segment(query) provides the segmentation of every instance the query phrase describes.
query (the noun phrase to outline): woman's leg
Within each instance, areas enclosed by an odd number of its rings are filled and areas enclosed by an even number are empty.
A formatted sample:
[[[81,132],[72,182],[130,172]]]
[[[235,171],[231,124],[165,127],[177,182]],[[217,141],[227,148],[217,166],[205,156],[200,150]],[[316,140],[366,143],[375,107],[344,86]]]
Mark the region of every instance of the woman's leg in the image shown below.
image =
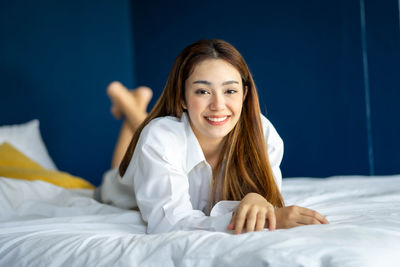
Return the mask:
[[[134,90],[129,90],[120,83],[118,82],[112,82],[107,88],[107,93],[112,102],[111,112],[117,120],[124,117],[125,121],[123,123],[114,151],[112,162],[112,168],[117,167],[121,161],[131,140],[134,133],[138,127],[143,121],[146,118],[147,114],[146,110],[149,102],[152,96],[152,92],[150,88],[142,86],[137,88]]]
[[[112,168],[116,168],[120,163],[121,162],[128,147],[132,138],[134,132],[129,124],[125,121],[124,121],[121,127],[120,131],[114,150],[111,165]]]

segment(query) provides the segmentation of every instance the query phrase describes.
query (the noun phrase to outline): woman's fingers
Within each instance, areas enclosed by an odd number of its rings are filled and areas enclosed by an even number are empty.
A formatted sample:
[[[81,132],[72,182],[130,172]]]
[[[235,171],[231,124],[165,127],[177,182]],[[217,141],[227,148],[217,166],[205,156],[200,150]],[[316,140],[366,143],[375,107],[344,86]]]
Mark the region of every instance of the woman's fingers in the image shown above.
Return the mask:
[[[256,208],[254,208],[249,211],[247,216],[246,219],[246,232],[253,232],[255,230],[257,219],[258,209]]]
[[[289,211],[291,214],[290,218],[294,219],[292,223],[296,224],[294,225],[295,227],[297,223],[298,224],[302,225],[319,224],[325,224],[329,223],[324,216],[323,216],[319,213],[313,210],[307,208],[295,206],[291,206],[293,207],[289,207]]]
[[[237,213],[233,212],[232,217],[227,227],[228,230],[233,230],[235,227],[235,222],[236,218],[235,214]]]
[[[281,229],[291,228],[302,225],[321,224],[329,224],[328,220],[321,214],[313,210],[307,208],[296,206],[291,206],[275,209],[276,217],[277,215],[277,227]]]
[[[257,231],[261,231],[265,228],[266,222],[266,216],[265,212],[259,212],[257,215],[257,219],[255,229]]]
[[[297,222],[295,223],[304,225],[319,224],[323,224],[320,221],[313,217],[307,216],[301,215],[303,216],[299,216],[298,220],[295,221]]]
[[[238,210],[236,214],[236,218],[234,223],[235,225],[235,229],[234,234],[241,234],[243,230],[243,228],[246,218],[247,213],[247,209],[248,208],[244,207]]]
[[[301,208],[300,213],[302,215],[308,216],[307,221],[311,223],[308,224],[328,224],[329,222],[325,217],[316,211],[309,209],[305,208]],[[319,222],[316,222],[317,221]]]
[[[234,233],[238,234],[242,233],[245,227],[246,232],[251,232],[255,230],[259,231],[264,229],[266,223],[266,219],[268,220],[270,230],[275,230],[276,224],[275,211],[273,207],[264,197],[259,194],[255,193],[248,193],[240,202],[231,221],[228,226],[228,229],[234,229]]]
[[[276,219],[275,214],[272,208],[267,208],[259,209],[258,207],[254,207],[249,209],[242,209],[235,214],[232,219],[229,225],[228,224],[228,229],[235,229],[235,234],[241,234],[245,227],[246,232],[261,231],[265,228],[266,220],[268,220],[268,226],[269,230],[276,230]]]
[[[272,205],[268,211],[268,214],[267,215],[269,224],[268,225],[269,230],[272,231],[276,229],[276,214],[275,216],[274,207],[273,209]]]

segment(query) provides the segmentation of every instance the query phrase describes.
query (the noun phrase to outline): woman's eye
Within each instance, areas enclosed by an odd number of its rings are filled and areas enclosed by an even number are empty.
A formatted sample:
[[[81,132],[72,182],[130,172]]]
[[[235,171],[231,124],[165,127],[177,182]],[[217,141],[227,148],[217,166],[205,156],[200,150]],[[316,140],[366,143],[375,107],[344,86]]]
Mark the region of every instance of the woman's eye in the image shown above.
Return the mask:
[[[233,89],[230,89],[226,90],[226,93],[229,94],[233,94],[237,93],[237,90]]]
[[[201,95],[208,94],[208,91],[207,91],[203,89],[199,89],[195,91],[195,93]]]

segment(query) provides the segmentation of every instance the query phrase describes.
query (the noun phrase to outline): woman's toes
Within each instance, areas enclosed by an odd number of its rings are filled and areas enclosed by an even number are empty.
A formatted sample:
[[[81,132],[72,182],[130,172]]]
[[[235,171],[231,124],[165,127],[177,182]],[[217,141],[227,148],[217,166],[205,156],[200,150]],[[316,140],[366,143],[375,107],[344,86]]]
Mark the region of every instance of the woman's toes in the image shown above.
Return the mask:
[[[143,86],[139,87],[134,90],[129,90],[123,85],[119,82],[111,82],[107,88],[107,93],[112,103],[111,112],[113,116],[117,119],[121,119],[122,117],[126,117],[131,125],[137,125],[141,123],[146,116],[146,112],[147,106],[151,99],[153,94],[151,89],[147,87]]]
[[[150,101],[150,98],[151,100],[153,94],[152,90],[148,87],[144,86],[139,86],[141,87],[137,87],[136,90],[137,94],[141,96],[140,97],[148,101]]]
[[[121,82],[115,81],[111,83],[110,83],[107,88],[107,93],[110,97],[114,97],[115,95],[120,93],[121,89],[122,89],[126,88],[120,83]]]
[[[112,103],[111,112],[116,118],[121,118],[124,114],[124,108],[123,106],[130,102],[128,101],[133,101],[133,97],[132,96],[126,87],[119,82],[116,81],[109,84],[106,91]]]
[[[135,90],[131,91],[131,92],[135,99],[137,103],[140,107],[142,110],[146,111],[148,105],[151,99],[153,94],[152,90],[148,87],[144,86],[139,86],[141,87],[137,87]]]
[[[123,115],[123,112],[115,106],[113,105],[110,110],[112,115],[114,115],[112,116],[118,120],[122,119]]]

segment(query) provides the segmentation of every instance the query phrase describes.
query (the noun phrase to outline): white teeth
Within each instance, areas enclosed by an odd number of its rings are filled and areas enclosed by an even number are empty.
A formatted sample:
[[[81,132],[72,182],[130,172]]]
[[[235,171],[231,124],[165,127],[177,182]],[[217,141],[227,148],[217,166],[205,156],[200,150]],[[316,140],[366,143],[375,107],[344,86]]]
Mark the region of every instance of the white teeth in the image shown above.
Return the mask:
[[[208,120],[215,122],[220,122],[226,120],[227,116],[225,117],[217,118],[207,117]]]

